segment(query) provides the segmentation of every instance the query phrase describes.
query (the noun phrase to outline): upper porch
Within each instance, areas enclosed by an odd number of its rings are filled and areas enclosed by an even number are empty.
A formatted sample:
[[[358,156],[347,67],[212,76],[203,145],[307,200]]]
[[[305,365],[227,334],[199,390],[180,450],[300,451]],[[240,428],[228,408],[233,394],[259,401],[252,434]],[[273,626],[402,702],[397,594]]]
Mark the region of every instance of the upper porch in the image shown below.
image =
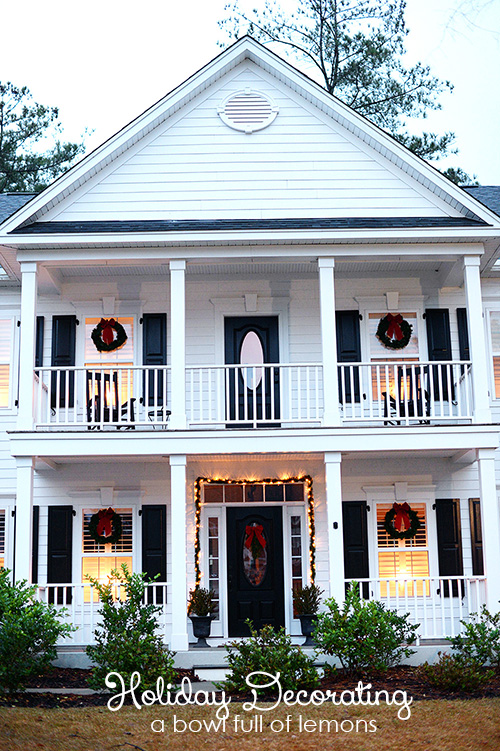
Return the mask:
[[[268,262],[172,259],[167,262],[79,263],[22,261],[21,334],[19,361],[19,405],[17,427],[20,431],[113,430],[126,437],[128,430],[173,431],[206,428],[217,430],[421,426],[482,424],[491,422],[489,393],[490,367],[482,313],[479,246],[447,246],[432,257],[417,250],[395,264],[388,261],[311,256],[312,249],[296,260],[275,259]],[[395,318],[404,322],[408,336],[403,346],[388,346],[379,335],[380,323]],[[102,325],[108,326],[109,347],[96,345],[96,330],[102,339]],[[123,340],[117,347],[118,331]]]

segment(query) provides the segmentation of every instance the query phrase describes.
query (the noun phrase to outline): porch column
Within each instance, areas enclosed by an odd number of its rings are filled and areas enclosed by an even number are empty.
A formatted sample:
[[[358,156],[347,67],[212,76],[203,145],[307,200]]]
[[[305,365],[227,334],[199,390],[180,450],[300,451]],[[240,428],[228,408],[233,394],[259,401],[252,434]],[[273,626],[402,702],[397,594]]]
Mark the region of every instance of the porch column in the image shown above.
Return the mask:
[[[486,578],[486,606],[493,613],[500,611],[500,578],[498,574],[499,564],[500,538],[500,518],[495,475],[495,451],[491,449],[480,449],[477,453],[481,507],[484,571]]]
[[[170,456],[171,486],[171,546],[171,568],[170,575],[171,587],[172,621],[171,649],[178,651],[188,650],[187,617],[187,595],[186,588],[187,576],[186,553],[186,455],[181,455]]]
[[[474,412],[474,423],[491,423],[489,392],[487,359],[480,277],[480,256],[464,256],[464,278],[467,306],[467,313],[470,353],[472,364],[472,381]]]
[[[22,281],[21,296],[21,317],[20,340],[19,371],[19,403],[17,423],[18,430],[33,430],[33,409],[34,373],[36,338],[37,271],[37,262],[21,262]]]
[[[345,597],[344,572],[343,528],[342,517],[341,457],[341,452],[328,452],[324,454],[325,470],[326,495],[327,513],[327,523],[328,531],[327,535],[328,547],[329,596],[334,598],[339,603],[343,602]]]
[[[323,426],[340,426],[340,416],[338,396],[339,392],[338,383],[337,354],[335,309],[334,270],[334,258],[318,258],[319,276],[320,302],[321,337],[322,345],[323,385],[324,405]]]
[[[18,457],[16,461],[17,469],[17,487],[16,500],[15,533],[14,576],[15,580],[26,580],[31,584],[32,550],[32,524],[33,502],[33,461],[31,457]]]
[[[185,347],[185,276],[186,262],[182,260],[171,260],[170,265],[170,286],[171,308],[170,324],[171,338],[171,406],[170,428],[181,430],[186,428]]]

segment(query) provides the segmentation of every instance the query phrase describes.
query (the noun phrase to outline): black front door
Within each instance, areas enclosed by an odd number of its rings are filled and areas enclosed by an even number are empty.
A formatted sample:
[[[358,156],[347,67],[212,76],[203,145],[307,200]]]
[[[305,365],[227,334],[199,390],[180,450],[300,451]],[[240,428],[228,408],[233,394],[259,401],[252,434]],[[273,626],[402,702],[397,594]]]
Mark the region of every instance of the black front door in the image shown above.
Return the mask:
[[[225,319],[225,362],[229,365],[242,365],[242,367],[228,369],[226,380],[227,398],[227,418],[242,425],[256,425],[258,421],[279,421],[280,415],[279,373],[278,365],[265,368],[258,367],[260,363],[279,363],[278,319],[275,315],[267,317],[231,317]]]
[[[245,620],[249,618],[258,630],[268,623],[276,627],[284,626],[284,591],[282,507],[268,506],[253,509],[228,507],[227,512],[228,612],[229,637],[250,635]]]

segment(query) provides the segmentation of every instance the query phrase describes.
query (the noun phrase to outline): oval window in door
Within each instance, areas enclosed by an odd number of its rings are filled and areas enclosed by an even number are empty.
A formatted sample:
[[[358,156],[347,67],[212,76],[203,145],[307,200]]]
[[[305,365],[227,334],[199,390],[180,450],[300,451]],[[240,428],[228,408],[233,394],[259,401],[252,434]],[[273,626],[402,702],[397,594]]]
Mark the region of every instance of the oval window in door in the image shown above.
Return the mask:
[[[254,587],[258,587],[264,580],[267,570],[268,557],[267,550],[267,540],[263,525],[256,523],[246,525],[243,546],[243,572],[248,582]]]
[[[264,363],[264,353],[262,343],[260,338],[256,332],[251,330],[247,332],[242,341],[240,352],[240,364],[245,365],[254,366],[252,367],[242,368],[242,375],[247,389],[255,390],[261,382],[263,373],[263,368],[258,366]]]

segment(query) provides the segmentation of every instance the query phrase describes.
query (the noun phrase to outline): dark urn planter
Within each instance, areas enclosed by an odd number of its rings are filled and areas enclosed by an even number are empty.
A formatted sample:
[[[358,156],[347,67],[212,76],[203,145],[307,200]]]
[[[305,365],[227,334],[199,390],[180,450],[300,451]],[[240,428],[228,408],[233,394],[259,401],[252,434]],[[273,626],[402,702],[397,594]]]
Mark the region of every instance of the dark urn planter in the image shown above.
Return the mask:
[[[306,614],[302,615],[299,615],[301,626],[302,635],[306,637],[306,639],[302,646],[314,646],[315,643],[312,637],[312,634],[316,626],[317,616],[316,614]]]
[[[193,648],[210,648],[210,646],[205,640],[210,636],[211,626],[211,622],[215,617],[212,615],[203,616],[189,615],[192,622],[194,636],[199,640],[193,645]]]

